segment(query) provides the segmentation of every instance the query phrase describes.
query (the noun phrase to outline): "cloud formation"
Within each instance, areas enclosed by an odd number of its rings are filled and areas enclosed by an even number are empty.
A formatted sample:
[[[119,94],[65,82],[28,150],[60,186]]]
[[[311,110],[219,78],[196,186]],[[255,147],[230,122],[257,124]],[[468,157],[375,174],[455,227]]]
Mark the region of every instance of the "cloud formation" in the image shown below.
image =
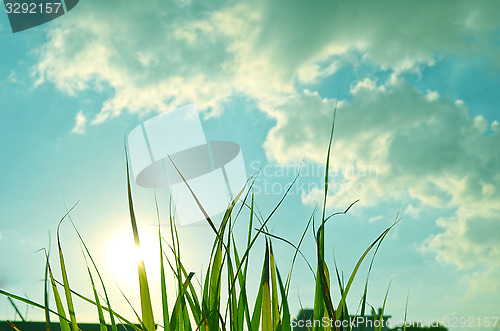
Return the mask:
[[[87,119],[81,110],[77,113],[77,114],[75,118],[75,124],[71,132],[75,134],[84,134],[87,124]]]
[[[302,2],[293,2],[286,5],[266,1],[229,3],[219,2],[196,6],[182,1],[153,1],[146,4],[129,0],[84,3],[66,19],[56,23],[59,27],[50,32],[46,44],[38,50],[40,60],[33,71],[38,84],[48,81],[71,95],[86,89],[101,90],[109,86],[114,93],[104,102],[100,113],[92,122],[99,123],[118,115],[125,110],[145,114],[164,110],[193,101],[202,109],[210,109],[217,114],[223,102],[237,92],[256,100],[261,108],[270,112],[286,97],[297,94],[295,82],[315,82],[332,74],[345,63],[367,61],[391,72],[395,80],[403,71],[419,72],[422,65],[432,65],[436,59],[436,52],[451,52],[465,57],[479,55],[492,58],[499,62],[498,50],[491,47],[497,26],[496,13],[500,4],[495,1],[485,1],[478,4],[459,0],[451,7],[446,1],[399,3],[388,1],[377,2],[363,1],[357,3],[324,1],[313,4]],[[360,54],[359,58],[351,55]]]
[[[461,268],[471,268],[479,265],[500,266],[500,242],[497,235],[500,230],[500,207],[497,202],[500,198],[500,157],[495,146],[500,146],[500,136],[493,123],[489,123],[481,116],[470,118],[467,106],[463,103],[422,93],[405,83],[386,87],[366,78],[352,87],[352,100],[339,102],[332,160],[332,171],[344,175],[331,183],[330,205],[342,208],[357,199],[362,199],[364,207],[386,201],[410,201],[414,203],[408,210],[409,215],[418,215],[422,209],[429,208],[454,210],[453,216],[437,219],[437,225],[444,231],[427,239],[423,248],[435,252],[439,261],[453,264]],[[265,145],[268,155],[281,163],[295,162],[303,157],[323,162],[335,100],[323,99],[316,93],[306,91],[296,100],[291,99],[288,104],[283,105],[287,115],[270,131]],[[317,189],[303,196],[304,202],[314,204],[321,199],[323,193]],[[366,169],[377,169],[370,172]]]
[[[349,176],[348,170],[340,188],[343,194],[332,195],[330,205],[344,204],[360,197],[367,206],[382,201],[408,199],[413,202],[408,214],[418,215],[421,208],[445,208],[454,210],[453,215],[436,220],[442,232],[431,237],[424,244],[425,249],[435,252],[438,260],[464,268],[471,268],[479,264],[497,267],[500,260],[500,245],[494,234],[499,232],[500,159],[496,149],[500,144],[499,122],[488,123],[483,117],[470,118],[464,102],[442,98],[436,90],[423,94],[402,80],[402,73],[422,74],[422,69],[434,65],[444,53],[465,59],[480,56],[497,66],[500,59],[497,37],[500,2],[438,1],[429,2],[353,1],[290,2],[285,6],[278,2],[265,1],[228,3],[217,1],[195,7],[186,1],[152,1],[147,4],[130,0],[83,3],[49,33],[47,41],[38,51],[39,61],[32,71],[38,84],[49,83],[73,96],[86,89],[112,92],[90,123],[98,124],[128,111],[142,116],[192,102],[200,109],[219,114],[225,101],[235,95],[245,95],[278,124],[269,132],[264,146],[268,157],[281,163],[295,162],[305,157],[322,162],[335,100],[325,98],[311,88],[304,90],[303,84],[318,84],[347,64],[358,70],[366,62],[391,77],[383,84],[370,77],[358,77],[359,81],[351,87],[351,100],[340,101],[333,163],[334,167],[354,170],[376,168],[376,176]],[[318,190],[303,197],[304,202],[317,201]],[[86,123],[77,117],[76,129]]]

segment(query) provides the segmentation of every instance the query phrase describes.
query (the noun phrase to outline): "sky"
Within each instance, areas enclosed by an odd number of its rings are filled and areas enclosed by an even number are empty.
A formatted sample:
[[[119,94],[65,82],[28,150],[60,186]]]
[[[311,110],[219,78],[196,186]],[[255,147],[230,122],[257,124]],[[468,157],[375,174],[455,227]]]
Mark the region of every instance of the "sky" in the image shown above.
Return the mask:
[[[334,253],[340,268],[348,277],[365,248],[400,215],[402,220],[381,246],[370,279],[368,301],[375,307],[381,306],[387,286],[392,279],[386,311],[397,321],[403,318],[407,294],[409,319],[444,319],[451,316],[498,317],[500,304],[500,79],[500,3],[496,1],[404,1],[326,1],[306,2],[153,0],[148,3],[128,0],[114,1],[82,1],[69,13],[39,27],[13,34],[5,11],[0,10],[0,288],[42,302],[44,262],[41,247],[54,249],[57,225],[67,207],[79,202],[71,216],[103,271],[115,303],[130,318],[133,314],[119,293],[118,285],[138,307],[137,279],[129,260],[120,253],[131,237],[127,206],[124,137],[141,122],[159,113],[192,103],[198,108],[207,139],[235,141],[241,146],[249,177],[262,169],[254,187],[256,203],[264,216],[269,214],[303,164],[298,183],[270,222],[270,231],[297,243],[315,206],[322,203],[324,167],[334,107],[337,111],[330,164],[329,212],[342,210],[359,198],[353,209],[327,226],[327,257],[332,266]],[[179,228],[187,266],[196,271],[203,270],[212,238],[210,227],[201,224]],[[61,239],[70,271],[70,285],[84,293],[91,294],[79,242],[69,223],[62,223]],[[153,190],[133,185],[139,226],[153,253],[156,219]],[[298,298],[306,306],[313,305],[314,279],[303,260],[296,263],[290,297],[292,312],[299,311]],[[277,264],[287,271],[294,249],[276,241]],[[357,307],[368,268],[365,262],[352,290],[350,307]],[[168,231],[168,190],[158,190],[162,231]],[[90,306],[77,302],[77,312],[82,320],[96,321],[96,314]],[[303,245],[304,255],[314,262],[314,239],[310,230]],[[0,319],[16,318],[6,298],[0,298]],[[152,282],[158,282],[156,259],[152,252],[146,263]],[[251,256],[259,266],[263,260],[263,240]],[[28,309],[28,319],[43,319],[42,312]],[[242,216],[240,234],[244,243],[246,224]],[[253,270],[249,277],[258,283],[259,271]]]

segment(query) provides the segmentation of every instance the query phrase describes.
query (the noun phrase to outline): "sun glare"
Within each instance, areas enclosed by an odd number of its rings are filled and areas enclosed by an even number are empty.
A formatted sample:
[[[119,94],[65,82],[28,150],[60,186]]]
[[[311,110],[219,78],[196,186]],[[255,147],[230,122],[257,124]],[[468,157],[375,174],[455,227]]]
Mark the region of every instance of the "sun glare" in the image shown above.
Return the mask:
[[[108,258],[109,266],[117,281],[136,282],[137,280],[138,265],[142,259],[144,262],[148,271],[157,266],[159,259],[159,249],[157,246],[157,242],[152,235],[146,232],[141,232],[140,234],[141,248],[136,247],[134,241],[131,231],[129,230],[118,234],[110,244],[108,247]],[[152,272],[148,274],[154,274]]]

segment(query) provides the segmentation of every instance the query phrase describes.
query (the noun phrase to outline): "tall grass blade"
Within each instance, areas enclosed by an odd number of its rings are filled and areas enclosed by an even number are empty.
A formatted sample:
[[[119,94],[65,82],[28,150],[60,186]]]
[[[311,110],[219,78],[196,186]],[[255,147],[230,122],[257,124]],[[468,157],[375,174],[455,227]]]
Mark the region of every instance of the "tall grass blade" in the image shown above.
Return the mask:
[[[50,312],[49,299],[49,295],[48,266],[48,259],[46,262],[44,280],[44,309],[45,317],[46,331],[51,331],[50,320]],[[49,246],[50,248],[50,243]]]
[[[160,273],[161,291],[162,305],[163,325],[165,330],[169,330],[169,319],[168,300],[167,293],[166,280],[164,266],[163,248],[162,243],[161,227],[160,220],[159,209],[157,199],[155,193],[155,203],[157,215],[158,225],[158,231],[160,255]]]
[[[196,321],[200,321],[202,317],[201,305],[200,304],[195,290],[192,282],[189,282],[188,287],[189,291],[186,291],[185,296],[188,301],[193,317]],[[183,274],[184,278],[188,279],[189,275],[179,259],[179,266]],[[179,276],[173,267],[167,259],[171,268],[174,273],[175,277],[179,277]]]
[[[222,262],[222,241],[217,239],[217,246],[214,258],[211,267],[209,289],[209,295],[208,299],[209,309],[208,319],[211,329],[218,330],[219,318],[218,314],[220,306],[221,284]]]
[[[26,322],[25,318],[24,317],[21,313],[18,308],[10,297],[8,297],[8,301],[9,301],[11,305],[14,309],[16,313],[21,319],[22,322]]]
[[[272,247],[272,243],[273,242],[269,241],[270,259],[270,268],[272,297],[271,296],[272,304],[272,311],[273,329],[276,329],[280,323],[280,311],[278,295],[278,286],[276,278],[276,266]]]
[[[194,274],[192,271],[188,276],[182,287],[174,305],[171,318],[170,321],[170,329],[171,331],[180,330],[185,330],[185,327],[183,323],[180,323],[179,318],[183,318],[184,317],[182,312],[183,306],[182,302],[184,297],[183,296]]]
[[[107,331],[107,326],[105,321],[102,307],[100,303],[99,296],[96,289],[92,274],[87,262],[86,260],[87,268],[88,272],[91,283],[97,310],[98,312],[99,323],[100,327],[100,331]]]
[[[290,323],[291,317],[289,309],[288,300],[286,290],[283,284],[278,268],[276,267],[277,280],[278,280],[280,291],[281,297],[282,315],[282,319],[281,330],[284,331],[291,331],[291,327]]]
[[[336,274],[338,284],[341,297],[342,296],[344,296],[344,289],[343,278],[341,279],[337,264],[335,258],[334,259],[334,263]],[[338,310],[336,311],[341,310],[340,320],[341,322],[345,320],[349,321],[349,314],[348,309],[346,304],[343,305],[343,306],[337,309]],[[341,330],[344,330],[343,325],[344,324],[340,323],[341,327]],[[350,330],[350,324],[348,324],[348,330]]]
[[[239,321],[238,318],[238,314],[237,295],[236,291],[229,292],[231,280],[234,278],[234,271],[233,266],[229,258],[227,263],[228,291],[228,300],[229,308],[230,330],[235,331],[239,329],[238,324],[243,322],[243,320]],[[231,243],[230,241],[232,236],[228,235],[228,241],[227,245],[229,248]],[[231,228],[229,228],[229,234],[231,233]]]
[[[266,238],[266,247],[264,265],[263,275],[262,294],[262,330],[273,330],[273,326],[271,306],[270,282],[269,267],[270,262],[269,251],[269,246]]]
[[[247,260],[251,249],[255,243],[262,231],[266,226],[269,221],[274,214],[281,205],[286,197],[289,193],[293,186],[296,182],[299,176],[299,173],[294,179],[292,183],[291,183],[278,203],[267,217],[264,222],[262,222],[261,226],[258,230],[256,235],[252,239],[248,245],[242,257],[241,261],[242,263],[236,272],[236,277],[239,275],[241,267]],[[231,291],[235,284],[237,279],[236,278],[232,282]]]
[[[138,266],[138,270],[140,291],[140,296],[142,315],[142,319],[147,330],[150,331],[155,331],[156,329],[153,312],[149,288],[147,276],[144,261],[141,255],[141,259]],[[128,200],[131,224],[135,243],[137,249],[140,250],[140,241],[139,236],[133,204],[131,188],[129,167],[128,160],[128,152],[126,158],[127,168],[126,166],[127,174],[127,182]]]
[[[405,307],[405,313],[404,318],[403,331],[406,331],[407,314],[408,310],[408,305],[409,293],[408,291],[407,295]]]
[[[369,278],[373,265],[375,257],[377,254],[380,247],[382,243],[382,239],[381,241],[379,241],[372,257],[367,274],[367,277],[365,283],[363,295],[361,301],[361,316],[365,316],[365,312],[367,296]],[[363,331],[364,329],[364,324],[363,322],[360,326],[360,330],[358,331]]]
[[[291,266],[285,283],[286,295],[287,296],[288,296],[290,283],[291,283],[291,279],[293,270],[297,256],[298,253],[300,253],[308,265],[313,275],[314,276],[315,276],[314,272],[308,261],[305,257],[300,251],[300,247],[306,234],[309,227],[316,211],[317,207],[315,207],[310,217],[306,227],[295,249],[294,256],[293,255]]]
[[[31,300],[24,298],[8,292],[0,289],[0,294],[4,296],[9,297],[13,299],[21,302],[31,306],[37,308],[44,310],[46,309],[46,306],[40,304]],[[70,322],[67,318],[60,315],[55,311],[51,309],[48,309],[50,313],[51,313],[62,318],[67,322]]]
[[[72,298],[70,290],[69,280],[67,274],[63,253],[60,241],[60,228],[61,224],[65,217],[63,217],[60,221],[57,228],[57,239],[59,258],[60,265],[62,276],[64,286],[64,290],[69,314],[71,322],[72,330],[77,331],[79,330],[77,322]],[[68,213],[77,205],[75,204]]]
[[[378,242],[383,240],[391,229],[400,221],[397,221],[394,223],[383,232],[365,251],[361,257],[358,261],[351,275],[345,288],[344,293],[342,296],[337,309],[337,319],[339,316],[339,311],[338,309],[344,305],[347,296],[353,281],[361,264],[368,253]]]
[[[11,328],[12,327],[15,331],[20,331],[20,329],[15,326],[12,322],[8,320],[7,322]]]
[[[238,331],[243,331],[244,321],[246,320],[248,329],[251,329],[251,320],[249,312],[248,300],[246,290],[246,269],[245,267],[238,277],[240,286],[240,290],[237,307],[237,319],[238,323],[237,328]],[[236,266],[238,269],[242,261],[240,261],[235,241],[233,236],[233,248],[235,259]]]
[[[90,252],[78,230],[73,222],[69,213],[68,212],[68,216],[73,227],[78,236],[80,241],[86,252],[97,274],[103,289],[104,294],[107,306],[107,308],[103,307],[103,309],[109,312],[110,319],[112,331],[117,331],[117,328],[115,319],[115,315],[118,316],[117,314],[113,312],[107,291],[103,280],[95,262]],[[87,299],[77,293],[73,291],[71,292],[83,299]],[[90,300],[90,303],[97,304],[95,303]],[[126,324],[131,324],[130,322]],[[123,318],[120,319],[123,321]]]
[[[54,298],[56,304],[57,312],[59,316],[59,319],[61,331],[70,331],[70,327],[67,319],[60,295],[59,294],[56,283],[54,279],[50,264],[48,261],[48,257],[47,255],[47,259],[49,275],[51,281]]]
[[[169,155],[169,158],[172,164],[175,168],[179,175],[182,179],[188,189],[195,200],[196,203],[200,210],[203,214],[206,220],[219,239],[220,241],[223,238],[219,237],[219,233],[213,222],[195,194],[188,183],[185,178],[171,158]]]
[[[266,261],[264,261],[261,278],[259,289],[255,302],[251,322],[251,328],[249,328],[249,330],[256,331],[258,331],[260,326],[261,315],[263,302],[263,294],[264,282]]]
[[[390,281],[387,289],[385,295],[382,307],[380,312],[379,323],[378,331],[381,331],[383,327],[384,319],[384,313],[387,299],[389,291],[392,282],[392,278],[391,281]],[[387,322],[386,320],[385,322]]]
[[[142,329],[146,328],[141,318],[128,298],[118,285],[117,283],[117,286],[120,292],[127,303],[133,312],[137,319]]]
[[[134,329],[136,331],[143,331],[131,322],[118,313],[106,306],[102,306],[102,309],[108,312],[130,327]],[[96,302],[91,299],[86,297],[79,293],[71,289],[71,293],[77,297],[90,304],[95,305],[96,305]],[[59,281],[55,280],[55,282],[61,286],[64,286]],[[53,313],[57,315],[57,313],[50,311]],[[71,322],[70,321],[66,319],[67,322]]]
[[[325,313],[325,309],[329,303],[328,299],[329,293],[324,292],[329,289],[329,284],[328,269],[325,262],[324,251],[324,227],[326,220],[326,214],[328,193],[329,181],[329,169],[331,150],[333,138],[337,105],[335,105],[334,113],[326,159],[326,164],[324,180],[324,195],[322,213],[322,222],[318,230],[318,234],[316,239],[317,243],[317,264],[316,281],[314,302],[313,319],[316,320],[320,320],[324,317],[326,317]],[[319,326],[314,326],[313,329],[315,331],[319,330]]]

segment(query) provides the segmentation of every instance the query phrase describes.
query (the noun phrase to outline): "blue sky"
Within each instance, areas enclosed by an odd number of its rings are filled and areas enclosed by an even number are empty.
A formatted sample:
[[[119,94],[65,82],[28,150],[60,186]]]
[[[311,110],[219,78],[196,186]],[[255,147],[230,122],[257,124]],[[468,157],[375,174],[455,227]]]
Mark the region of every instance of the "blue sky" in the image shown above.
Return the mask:
[[[117,306],[132,316],[114,284],[115,279],[138,306],[135,275],[124,277],[127,261],[120,262],[114,249],[129,230],[125,186],[124,136],[145,119],[193,101],[197,105],[208,140],[231,140],[241,145],[249,176],[262,163],[266,170],[256,183],[256,202],[265,216],[280,199],[279,191],[294,179],[275,172],[302,163],[313,170],[324,164],[333,109],[338,100],[337,122],[331,161],[332,182],[328,206],[330,211],[342,210],[356,199],[361,199],[350,214],[336,220],[327,228],[329,258],[333,264],[333,250],[342,270],[348,275],[364,249],[393,221],[399,210],[402,220],[378,254],[370,283],[369,302],[378,307],[393,276],[387,311],[396,319],[403,319],[406,296],[410,292],[409,317],[413,319],[498,315],[500,280],[500,155],[500,95],[500,33],[497,17],[500,5],[492,0],[473,4],[464,1],[427,3],[359,2],[278,3],[216,2],[206,6],[187,1],[154,1],[149,4],[128,1],[82,2],[71,12],[54,21],[28,31],[11,34],[6,13],[0,10],[0,38],[2,46],[0,69],[0,287],[42,301],[44,258],[37,250],[48,245],[50,232],[54,242],[56,226],[68,206],[80,201],[72,216],[108,280]],[[297,242],[315,205],[322,202],[321,175],[308,173],[299,178],[300,190],[293,190],[270,224],[273,233]],[[187,262],[194,271],[202,270],[211,232],[206,225],[180,228]],[[61,231],[74,288],[90,294],[78,241],[67,223]],[[155,231],[154,192],[134,185],[137,214],[145,236]],[[311,307],[314,282],[304,262],[299,262],[292,282],[291,305],[297,311],[298,298]],[[276,243],[279,267],[287,269],[293,252],[288,246]],[[366,273],[366,264],[352,291],[351,306],[356,308]],[[7,299],[0,299],[0,318],[15,318]],[[168,215],[168,191],[158,191],[161,215]],[[78,303],[81,319],[96,320],[92,307]],[[304,254],[314,262],[314,240],[310,234],[304,244]],[[252,257],[260,266],[262,250],[259,246]],[[29,319],[43,318],[41,312],[30,310]],[[150,276],[154,282],[154,259],[150,264]],[[244,239],[245,223],[242,217],[240,232]],[[277,191],[265,192],[266,183]],[[250,277],[258,279],[258,270]]]

